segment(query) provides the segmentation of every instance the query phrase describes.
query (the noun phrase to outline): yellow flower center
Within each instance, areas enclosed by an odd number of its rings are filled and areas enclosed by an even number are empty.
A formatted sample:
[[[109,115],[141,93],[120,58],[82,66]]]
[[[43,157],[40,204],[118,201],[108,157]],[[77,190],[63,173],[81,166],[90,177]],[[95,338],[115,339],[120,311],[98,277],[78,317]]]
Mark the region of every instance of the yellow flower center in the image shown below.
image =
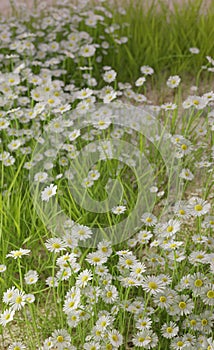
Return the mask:
[[[195,257],[198,259],[203,259],[204,257],[204,255],[200,254]]]
[[[194,283],[195,286],[197,287],[201,287],[203,285],[203,281],[199,279],[197,279]]]
[[[208,323],[209,322],[205,319],[202,319],[201,322],[202,326],[206,326]]]
[[[106,350],[112,350],[113,348],[111,344],[107,344],[106,346]]]
[[[83,276],[81,280],[83,281],[81,282],[86,282],[88,280],[88,276]]]
[[[112,340],[114,341],[118,341],[118,337],[115,333],[113,336],[112,334]]]
[[[151,221],[152,223],[152,218],[151,217],[147,217],[146,220],[146,222],[150,223]]]
[[[60,335],[60,336],[57,337],[57,342],[62,343],[64,341],[64,337]]]
[[[172,333],[173,332],[173,328],[171,327],[167,327],[166,331],[168,332],[166,333]]]
[[[108,250],[108,248],[106,247],[102,247],[101,251],[102,249],[102,252],[106,253]]]
[[[186,214],[185,213],[185,211],[181,209],[180,211],[179,209],[179,214],[182,215]]]
[[[178,347],[181,347],[185,344],[181,341],[178,341],[177,344]]]
[[[93,257],[92,261],[93,260],[95,262],[100,262],[101,258],[100,260],[100,257]]]
[[[179,305],[180,310],[181,309],[185,309],[186,307],[186,303],[184,302],[180,302]]]
[[[128,265],[132,265],[133,264],[132,260],[128,259],[126,259],[125,263]]]
[[[15,300],[16,303],[19,304],[22,302],[22,297],[20,296],[18,296]]]
[[[138,340],[138,342],[142,343],[141,342],[143,343],[145,340],[145,338],[143,337],[139,337]]]
[[[153,290],[156,290],[158,287],[157,283],[153,282],[149,282],[148,285],[149,288]]]
[[[18,251],[14,253],[14,257],[18,257],[22,255],[22,252]]]
[[[52,246],[55,250],[56,249],[60,248],[60,244],[58,243],[53,243]]]
[[[200,211],[204,208],[199,204],[197,206],[196,204],[194,208],[196,211]]]
[[[214,291],[213,290],[209,290],[207,293],[207,297],[210,299],[213,299],[214,297]]]
[[[199,105],[199,101],[197,100],[193,100],[193,104],[198,105]]]
[[[79,230],[78,233],[80,235],[84,235],[85,233],[85,231],[83,230]],[[89,182],[88,181],[88,183],[89,183]]]

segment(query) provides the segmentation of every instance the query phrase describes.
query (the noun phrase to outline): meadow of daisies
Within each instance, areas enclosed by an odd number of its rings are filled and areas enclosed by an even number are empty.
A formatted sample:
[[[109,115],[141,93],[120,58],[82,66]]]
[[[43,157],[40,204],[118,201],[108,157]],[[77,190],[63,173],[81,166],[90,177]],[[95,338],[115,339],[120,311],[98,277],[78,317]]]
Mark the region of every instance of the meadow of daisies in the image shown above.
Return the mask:
[[[43,2],[34,10],[19,9],[11,1],[12,15],[8,18],[0,17],[0,28],[0,241],[0,349],[17,350],[80,350],[117,349],[192,350],[214,350],[214,234],[213,188],[214,138],[214,3],[204,6],[203,1],[193,1],[182,7],[175,2],[172,10],[162,1],[153,2],[135,1],[120,2],[79,0],[74,2],[64,0],[52,7],[44,8]]]

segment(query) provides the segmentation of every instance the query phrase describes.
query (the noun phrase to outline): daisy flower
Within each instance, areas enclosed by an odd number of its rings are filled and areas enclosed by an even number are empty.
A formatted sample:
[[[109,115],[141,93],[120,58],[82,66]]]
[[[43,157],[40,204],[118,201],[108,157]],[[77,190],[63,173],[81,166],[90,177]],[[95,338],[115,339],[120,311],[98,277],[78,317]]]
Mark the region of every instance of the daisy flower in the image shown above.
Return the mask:
[[[64,303],[63,310],[66,315],[68,315],[79,307],[80,303],[80,292],[78,295],[77,293],[74,297],[68,298],[67,297]]]
[[[201,291],[206,283],[207,281],[207,277],[200,272],[197,272],[190,276],[189,281],[189,287],[193,292],[194,296],[200,296]]]
[[[107,303],[109,304],[113,304],[118,298],[118,292],[115,286],[111,285],[110,285],[106,287],[103,291],[101,295],[102,299]]]
[[[50,278],[49,276],[46,280],[46,285],[48,285],[50,287],[57,287],[59,283],[57,278],[55,277],[50,276]]]
[[[63,250],[65,250],[67,245],[66,244],[62,239],[58,238],[51,238],[47,240],[45,244],[46,248],[51,252],[53,252],[57,253]]]
[[[103,76],[103,80],[108,83],[109,83],[113,82],[116,78],[117,74],[114,70],[109,70],[105,72]]]
[[[162,336],[165,338],[170,339],[174,337],[178,334],[179,328],[174,322],[171,321],[167,324],[166,322],[163,326],[162,324],[161,330]]]
[[[150,213],[144,213],[141,218],[141,221],[147,226],[152,226],[156,224],[157,222],[157,217],[154,215]]]
[[[83,99],[87,98],[93,94],[93,90],[92,90],[88,88],[85,88],[77,92],[76,93],[76,98],[79,99]]]
[[[0,273],[4,273],[2,272],[6,271],[7,268],[6,265],[2,264],[0,266]]]
[[[213,228],[214,230],[214,216],[209,216],[205,217],[205,218],[202,224],[202,227],[207,228]]]
[[[111,102],[111,101],[117,97],[117,93],[116,91],[112,91],[112,92],[105,95],[103,99],[103,103],[107,104]]]
[[[214,284],[213,284],[210,283],[205,286],[204,287],[201,291],[201,292],[200,296],[206,306],[207,305],[213,306],[214,304]]]
[[[135,264],[131,266],[131,276],[135,278],[136,278],[140,275],[146,271],[146,267],[144,263],[139,262],[135,263]]]
[[[151,238],[152,236],[153,238],[153,233],[152,235],[151,231],[141,230],[143,231],[139,231],[137,235],[137,240],[140,244],[144,244],[148,243]]]
[[[48,175],[46,172],[39,172],[35,174],[34,179],[35,182],[45,182],[46,179],[47,181]]]
[[[174,76],[170,76],[167,81],[167,83],[166,83],[168,87],[173,88],[179,87],[177,86],[180,84],[181,78],[177,75]]]
[[[120,215],[124,213],[126,210],[126,206],[121,206],[123,205],[120,206],[116,206],[111,209],[112,213],[116,215]]]
[[[174,337],[174,341],[173,339],[171,343],[171,348],[174,350],[180,350],[187,349],[187,342],[182,338],[184,337],[176,337],[175,339]]]
[[[77,310],[72,310],[72,312],[71,310],[67,316],[67,323],[69,327],[74,328],[78,326],[76,325],[78,325],[80,321],[80,318],[79,313],[81,313]]]
[[[113,329],[112,331],[108,332],[108,338],[110,342],[114,347],[119,348],[123,343],[123,338],[122,336],[117,330]]]
[[[190,211],[188,207],[187,206],[187,202],[183,200],[183,201],[176,202],[173,208],[173,213],[174,211],[175,215],[182,219],[186,220],[187,219],[191,216],[190,213]]]
[[[180,229],[180,222],[177,220],[170,219],[167,223],[163,225],[163,234],[162,232],[161,236],[166,237],[171,237],[175,235]]]
[[[26,302],[25,296],[26,296],[24,292],[22,291],[16,290],[10,303],[11,305],[12,310],[17,311],[15,310],[20,310],[21,308],[25,306]]]
[[[202,216],[203,215],[208,213],[211,207],[210,203],[209,203],[201,198],[196,197],[192,197],[189,201],[188,203],[188,207],[191,213],[191,215],[198,217]]]
[[[157,345],[158,341],[158,337],[157,336],[153,331],[149,330],[145,330],[138,332],[133,338],[132,340],[133,344],[137,347],[142,347],[145,349],[149,349],[153,348]]]
[[[101,119],[96,119],[98,120],[94,121],[93,122],[94,129],[95,128],[99,130],[104,130],[108,128],[110,126],[111,122],[110,118],[99,118]]]
[[[141,66],[140,69],[141,73],[147,75],[152,75],[154,73],[154,69],[149,66],[145,65],[147,66]]]
[[[200,50],[196,47],[192,47],[190,48],[189,49],[190,53],[195,54],[199,54]]]
[[[189,169],[185,168],[184,170],[183,168],[179,176],[180,178],[191,181],[192,179],[193,181],[194,176],[193,174]]]
[[[32,294],[26,294],[25,296],[25,300],[29,303],[33,303],[35,300],[35,296]]]
[[[91,170],[90,172],[89,170],[88,177],[89,178],[90,178],[94,181],[98,179],[100,176],[100,174],[98,170]]]
[[[57,347],[58,350],[62,350],[66,347],[69,347],[71,344],[71,338],[68,332],[64,329],[59,329],[54,331],[51,336],[51,340],[53,344],[54,347]]]
[[[136,323],[136,328],[139,330],[151,329],[152,325],[152,321],[151,318],[147,317],[148,318],[143,317],[145,318],[139,319]]]
[[[4,328],[6,325],[6,324],[13,320],[14,314],[15,314],[15,310],[11,308],[10,308],[6,310],[1,314],[0,315],[0,323]]]
[[[197,317],[198,324],[197,325],[197,330],[205,334],[208,334],[212,332],[213,326],[214,321],[213,323],[214,318],[213,314],[211,310],[206,310]]]
[[[80,130],[78,129],[76,129],[74,130],[68,134],[68,137],[70,141],[74,141],[76,139],[80,136]]]
[[[29,285],[31,284],[35,284],[38,280],[38,275],[37,271],[33,270],[30,270],[24,275],[25,283]]]
[[[99,252],[100,251],[103,256],[109,257],[112,253],[112,248],[111,244],[112,245],[111,241],[104,240],[100,242],[99,243],[97,247]]]
[[[25,255],[27,255],[31,252],[30,251],[29,249],[24,249],[20,248],[19,250],[14,250],[10,252],[10,253],[5,256],[7,257],[11,257],[15,259],[20,258]]]
[[[174,302],[174,300],[176,296],[177,295],[175,291],[172,290],[167,288],[162,293],[160,292],[153,296],[153,300],[156,305],[161,308],[165,308],[168,309]]]
[[[57,185],[51,184],[51,185],[47,187],[42,191],[41,195],[42,201],[46,201],[48,202],[51,197],[53,197],[56,193],[57,189]]]
[[[88,227],[83,225],[76,224],[78,225],[75,225],[72,229],[72,233],[73,233],[75,238],[81,241],[85,240],[89,238],[93,235],[93,231]]]
[[[143,85],[146,80],[146,78],[145,77],[142,77],[138,78],[135,82],[135,86],[137,86],[138,87]]]
[[[177,105],[171,102],[167,102],[169,103],[165,103],[161,105],[161,108],[166,111],[175,110],[177,107]]]
[[[26,347],[23,343],[19,342],[15,342],[11,344],[8,348],[8,350],[25,350],[26,348]]]
[[[10,124],[11,123],[7,120],[3,118],[0,118],[0,130],[7,129]]]
[[[107,256],[105,256],[99,251],[95,251],[97,252],[89,253],[87,256],[86,261],[88,261],[91,265],[95,265],[95,266],[104,264],[107,260]]]
[[[153,295],[157,294],[164,290],[165,289],[165,285],[161,279],[155,276],[145,276],[143,280],[142,285],[143,291],[144,289],[147,293],[151,293]]]
[[[84,178],[82,184],[83,188],[87,189],[88,188],[92,187],[94,184],[94,182],[92,178],[86,177],[88,178]]]
[[[189,256],[188,258],[191,264],[196,265],[199,263],[204,264],[208,263],[207,262],[207,253],[203,251],[193,251]]]
[[[173,305],[175,308],[174,312],[172,313],[174,314],[184,316],[182,315],[187,315],[191,313],[194,307],[194,304],[192,300],[187,296],[183,295],[178,295],[180,296],[177,296]],[[170,312],[169,313],[170,315]]]
[[[84,350],[100,350],[100,346],[99,342],[94,341],[90,341],[86,343],[85,343],[83,347]]]
[[[89,281],[92,280],[93,276],[92,272],[90,270],[86,269],[80,273],[76,280],[76,286],[80,287],[81,288],[85,288]]]

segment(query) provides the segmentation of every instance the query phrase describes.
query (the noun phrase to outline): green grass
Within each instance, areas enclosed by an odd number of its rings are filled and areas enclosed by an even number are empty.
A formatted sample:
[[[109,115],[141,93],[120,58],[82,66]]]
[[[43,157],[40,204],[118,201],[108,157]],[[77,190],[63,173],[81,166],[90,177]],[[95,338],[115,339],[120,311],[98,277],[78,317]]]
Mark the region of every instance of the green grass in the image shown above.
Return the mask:
[[[187,79],[191,76],[195,76],[203,64],[206,64],[205,55],[213,56],[214,52],[213,38],[214,34],[213,22],[214,20],[214,4],[212,0],[209,5],[207,10],[204,10],[205,1],[188,1],[183,5],[175,1],[171,3],[174,9],[169,9],[168,5],[163,1],[129,1],[126,10],[126,14],[122,16],[116,13],[113,21],[121,26],[119,32],[130,39],[127,44],[115,49],[115,54],[106,57],[106,62],[112,65],[121,75],[123,81],[132,81],[139,76],[139,67],[147,64],[153,67],[157,73],[155,83],[163,80],[168,74],[180,74],[184,80],[187,74]],[[189,51],[189,47],[196,47],[200,49],[199,55],[192,55]]]

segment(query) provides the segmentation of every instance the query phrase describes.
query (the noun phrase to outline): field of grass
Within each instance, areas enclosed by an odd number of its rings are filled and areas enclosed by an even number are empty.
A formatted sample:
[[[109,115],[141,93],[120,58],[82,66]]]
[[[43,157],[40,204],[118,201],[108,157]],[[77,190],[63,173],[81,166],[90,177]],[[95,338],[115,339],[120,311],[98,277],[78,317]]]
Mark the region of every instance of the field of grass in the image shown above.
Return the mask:
[[[17,350],[106,350],[117,349],[192,350],[214,350],[213,330],[214,326],[214,227],[213,196],[214,172],[214,2],[194,0],[182,6],[175,2],[171,9],[162,1],[136,1],[119,2],[82,0],[69,5],[64,1],[46,11],[39,9],[25,13],[13,6],[13,17],[0,19],[0,255],[0,349]]]

